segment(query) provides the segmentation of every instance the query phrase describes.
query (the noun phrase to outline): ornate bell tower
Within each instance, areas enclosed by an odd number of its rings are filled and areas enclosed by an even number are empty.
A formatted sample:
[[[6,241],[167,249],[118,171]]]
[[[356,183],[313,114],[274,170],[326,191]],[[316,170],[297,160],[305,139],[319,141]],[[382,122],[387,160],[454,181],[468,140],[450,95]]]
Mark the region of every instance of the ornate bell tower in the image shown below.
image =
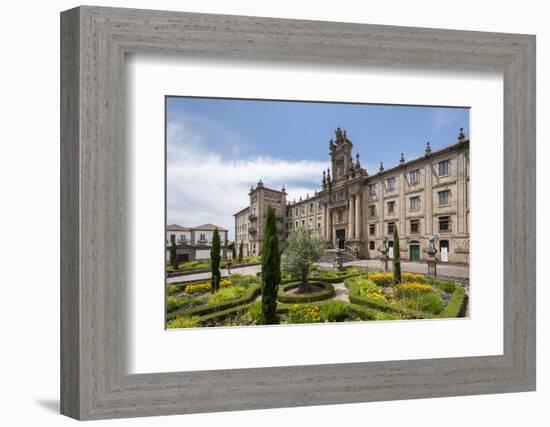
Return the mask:
[[[347,179],[350,173],[350,170],[353,164],[352,153],[353,143],[346,137],[346,130],[341,130],[339,126],[335,132],[335,140],[331,139],[329,143],[331,162],[332,179],[335,183]]]

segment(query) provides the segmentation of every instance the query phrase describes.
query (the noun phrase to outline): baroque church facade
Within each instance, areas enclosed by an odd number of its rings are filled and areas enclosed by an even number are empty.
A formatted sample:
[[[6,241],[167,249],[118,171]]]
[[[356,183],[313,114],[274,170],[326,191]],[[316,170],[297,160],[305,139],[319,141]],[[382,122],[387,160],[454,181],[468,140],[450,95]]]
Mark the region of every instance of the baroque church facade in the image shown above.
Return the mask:
[[[469,264],[469,141],[461,129],[457,141],[437,151],[432,151],[428,142],[422,156],[406,161],[402,154],[398,164],[386,169],[381,162],[378,172],[371,175],[360,165],[359,153],[353,154],[353,144],[344,131],[338,128],[329,143],[331,167],[322,173],[321,187],[312,195],[307,195],[296,201],[288,202],[285,188],[277,190],[266,187],[261,180],[249,192],[249,205],[235,214],[235,245],[243,244],[244,256],[261,255],[263,231],[266,209],[269,204],[275,209],[280,239],[282,245],[289,233],[298,228],[308,228],[325,239],[328,248],[338,247],[358,259],[376,259],[381,257],[380,250],[385,240],[393,253],[393,228],[397,227],[400,239],[401,260],[424,262],[430,237],[434,236],[438,252],[437,258],[442,262]]]

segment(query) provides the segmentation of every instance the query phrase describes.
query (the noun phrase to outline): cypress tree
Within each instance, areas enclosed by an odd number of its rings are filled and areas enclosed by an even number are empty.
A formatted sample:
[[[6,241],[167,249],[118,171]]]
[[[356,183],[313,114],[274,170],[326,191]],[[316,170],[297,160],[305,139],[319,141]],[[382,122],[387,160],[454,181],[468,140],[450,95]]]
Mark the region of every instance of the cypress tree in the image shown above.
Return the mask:
[[[239,246],[239,252],[238,259],[239,263],[242,263],[243,259],[243,242],[242,240]]]
[[[401,275],[400,258],[400,254],[399,237],[397,229],[397,225],[395,223],[393,230],[393,284],[401,283],[402,280]]]
[[[261,286],[262,298],[262,311],[261,320],[262,324],[278,324],[278,319],[276,311],[278,287],[281,275],[280,270],[280,254],[278,245],[278,241],[275,212],[271,206],[268,206],[264,234],[262,254],[262,270],[261,274],[262,282]]]
[[[211,283],[212,293],[218,292],[219,287],[221,278],[220,267],[220,258],[221,260],[220,251],[221,249],[219,232],[217,228],[214,230],[212,244],[210,255],[211,263]]]
[[[232,246],[232,260],[235,261],[236,256],[236,252],[235,243],[233,243]]]
[[[177,267],[177,261],[176,244],[174,240],[172,240],[170,248],[170,263],[175,270]]]

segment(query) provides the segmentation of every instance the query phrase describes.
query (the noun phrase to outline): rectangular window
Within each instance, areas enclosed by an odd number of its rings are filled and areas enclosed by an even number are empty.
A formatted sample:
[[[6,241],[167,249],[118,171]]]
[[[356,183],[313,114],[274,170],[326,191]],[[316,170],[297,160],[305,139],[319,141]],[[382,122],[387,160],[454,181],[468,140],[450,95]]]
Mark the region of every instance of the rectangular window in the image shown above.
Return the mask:
[[[449,169],[450,161],[448,160],[443,161],[439,162],[439,176],[445,176],[449,174]]]
[[[387,205],[388,213],[394,213],[395,207],[395,201],[390,201],[386,203],[388,204]]]
[[[299,227],[299,223],[297,220],[295,223],[295,228],[297,229]]]
[[[438,192],[439,201],[439,205],[448,205],[450,202],[450,191],[448,190],[444,190],[446,191],[442,191]]]
[[[199,239],[199,240],[204,241],[206,240],[205,234],[200,234]]]
[[[410,172],[409,177],[410,184],[413,185],[418,184],[419,178],[419,170],[414,170]]]
[[[369,224],[369,234],[371,235],[375,235],[376,229],[376,225],[374,224]]]
[[[394,222],[388,222],[387,225],[387,230],[388,234],[393,234],[393,232],[395,224]]]
[[[376,194],[376,184],[369,184],[368,187],[368,194],[371,196],[375,196]]]
[[[370,205],[368,208],[368,215],[372,217],[372,216],[376,216],[376,206],[374,205]]]
[[[321,227],[321,223],[317,223],[317,228],[320,229]]]
[[[176,235],[175,234],[171,234],[170,237],[171,244],[173,241],[174,243],[176,239]]]
[[[374,241],[370,241],[369,244],[369,249],[371,250],[375,250],[375,243]]]
[[[418,210],[420,207],[420,196],[415,196],[410,198],[410,209],[413,210]]]
[[[312,203],[310,203],[310,213],[313,213],[314,211],[314,204]]]
[[[386,180],[387,191],[394,191],[395,189],[395,177],[391,177]]]
[[[442,232],[446,232],[450,231],[450,220],[449,216],[443,216],[439,217],[439,231]]]
[[[410,232],[413,233],[418,233],[419,231],[419,220],[417,219],[415,219],[410,221]]]

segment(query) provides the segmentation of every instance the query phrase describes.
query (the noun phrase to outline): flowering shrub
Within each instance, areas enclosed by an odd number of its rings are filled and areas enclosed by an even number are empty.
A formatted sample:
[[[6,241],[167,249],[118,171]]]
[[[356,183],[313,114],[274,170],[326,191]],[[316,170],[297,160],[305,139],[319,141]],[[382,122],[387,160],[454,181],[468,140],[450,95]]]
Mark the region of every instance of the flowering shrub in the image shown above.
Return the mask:
[[[360,295],[375,301],[385,302],[389,302],[388,301],[385,295],[384,295],[379,291],[374,291],[376,292],[371,292],[361,293]]]
[[[418,282],[424,279],[425,276],[421,274],[418,274],[406,272],[402,272],[401,277],[402,275],[402,281],[403,283],[414,282]]]
[[[262,314],[261,303],[257,302],[251,304],[248,311],[248,316],[250,320],[251,323],[256,324],[260,324],[261,322]]]
[[[243,297],[245,292],[245,288],[240,286],[234,286],[230,287],[226,287],[220,290],[209,297],[208,302],[210,304],[219,304],[235,300]]]
[[[327,302],[321,306],[320,310],[321,312],[322,318],[329,322],[340,322],[346,320],[348,317],[348,311],[347,309],[348,305],[344,301],[338,300],[333,300]]]
[[[417,310],[428,312],[436,315],[441,313],[444,307],[444,302],[440,295],[433,293],[429,293],[421,295],[417,298]]]
[[[374,292],[381,292],[381,288],[373,281],[364,277],[358,277],[349,279],[351,284],[357,288],[359,295],[363,295],[367,293]]]
[[[371,273],[368,275],[368,279],[375,283],[377,285],[384,286],[388,286],[392,284],[393,277],[392,273]]]
[[[248,276],[237,274],[233,274],[228,278],[224,280],[229,280],[233,285],[244,286],[242,287],[247,287],[252,284],[256,283],[259,281],[253,276]]]
[[[400,284],[396,286],[396,296],[399,298],[405,298],[416,297],[420,295],[434,292],[434,288],[432,286],[428,285],[418,282],[410,282],[408,283]]]
[[[179,263],[177,269],[183,271],[199,269],[205,269],[210,267],[209,263],[205,262],[193,261],[189,261],[187,262]]]
[[[190,328],[199,326],[199,318],[198,316],[188,317],[180,316],[168,322],[167,327],[167,328],[171,329],[180,328]]]
[[[167,295],[173,295],[177,293],[182,291],[183,289],[182,287],[175,285],[167,285],[166,287],[166,291]]]
[[[166,304],[167,311],[170,312],[177,309],[185,307],[193,307],[201,304],[202,300],[198,298],[186,295],[184,295],[177,297],[171,295],[167,297]]]
[[[294,304],[290,306],[288,314],[289,323],[316,323],[321,321],[320,310],[318,306],[310,305],[306,305]]]
[[[220,287],[222,288],[227,287],[233,285],[233,284],[232,280],[228,279],[222,279],[220,282]]]
[[[204,283],[193,284],[187,285],[185,289],[185,293],[195,294],[199,293],[197,294],[208,292],[211,290],[211,284],[208,282],[202,282]]]

